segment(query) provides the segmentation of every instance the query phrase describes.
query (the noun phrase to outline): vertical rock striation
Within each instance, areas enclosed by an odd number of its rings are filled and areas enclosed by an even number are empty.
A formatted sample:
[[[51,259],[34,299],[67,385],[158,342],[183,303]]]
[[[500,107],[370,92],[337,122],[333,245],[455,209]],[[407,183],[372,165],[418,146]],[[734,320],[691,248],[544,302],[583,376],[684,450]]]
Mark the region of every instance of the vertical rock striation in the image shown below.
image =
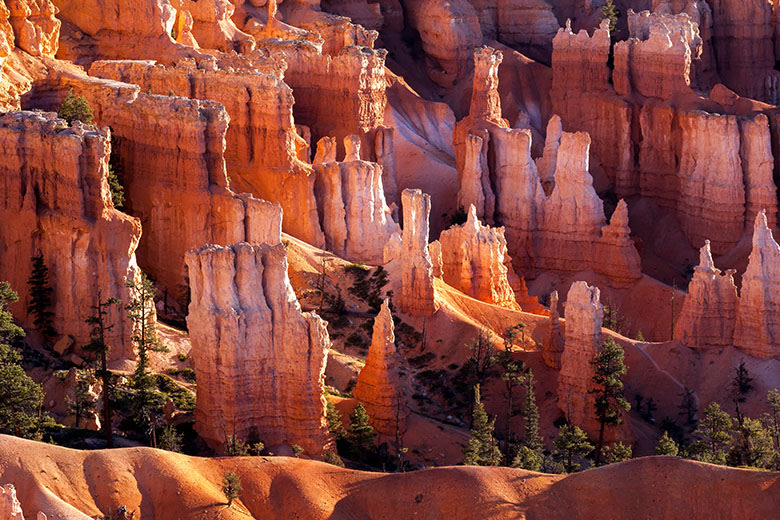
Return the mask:
[[[403,222],[402,254],[401,258],[402,274],[402,288],[400,298],[400,308],[403,312],[414,315],[431,316],[436,310],[435,297],[433,283],[433,266],[428,250],[430,203],[430,196],[419,190],[406,189],[402,192]]]
[[[234,435],[243,440],[255,433],[266,446],[299,444],[308,454],[318,455],[329,442],[323,388],[327,353],[330,343],[325,323],[315,313],[303,313],[288,279],[286,252],[282,245],[239,243],[228,247],[208,246],[187,253],[192,298],[187,319],[193,346],[192,352],[198,387],[195,415],[196,429],[213,450],[223,451],[226,438]]]
[[[564,350],[564,340],[560,328],[560,318],[558,308],[558,291],[553,291],[550,295],[550,299],[549,330],[543,343],[542,356],[546,365],[555,370],[561,370],[561,357]]]
[[[374,321],[372,339],[365,365],[360,372],[354,392],[355,397],[364,405],[374,428],[380,435],[400,441],[407,429],[407,422],[410,412],[407,404],[401,372],[402,358],[396,349],[393,319],[386,299]]]

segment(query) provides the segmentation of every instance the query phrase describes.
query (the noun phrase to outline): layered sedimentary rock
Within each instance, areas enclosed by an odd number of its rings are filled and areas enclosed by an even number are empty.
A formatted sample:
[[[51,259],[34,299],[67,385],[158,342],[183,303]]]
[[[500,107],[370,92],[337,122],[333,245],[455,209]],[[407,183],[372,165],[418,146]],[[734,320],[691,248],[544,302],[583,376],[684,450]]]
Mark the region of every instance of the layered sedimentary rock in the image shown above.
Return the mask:
[[[172,0],[172,4],[179,9],[186,11],[193,18],[192,33],[200,47],[224,51],[246,52],[253,50],[255,43],[252,37],[238,29],[232,19],[236,8],[230,0]],[[174,30],[173,34],[178,35],[178,31]]]
[[[546,130],[545,144],[542,156],[535,160],[538,176],[547,193],[551,192],[554,182],[554,175],[557,162],[558,150],[560,143],[562,132],[562,124],[560,116],[554,114],[548,122]]]
[[[613,78],[615,91],[622,96],[634,91],[644,96],[666,99],[679,94],[692,94],[690,77],[692,54],[691,46],[701,42],[698,32],[685,14],[675,17],[668,17],[653,15],[646,11],[639,14],[629,11],[629,27],[632,38],[615,44]]]
[[[156,59],[171,62],[181,57],[199,54],[195,49],[176,42],[171,35],[178,36],[175,31],[187,25],[182,23],[187,15],[177,10],[169,0],[119,0],[111,2],[100,0],[52,0],[59,10],[58,17],[63,22],[62,35],[58,58],[90,62],[97,57],[123,59]],[[193,43],[192,39],[187,38],[186,43]]]
[[[393,234],[401,230],[393,220],[386,204],[382,181],[382,167],[376,163],[360,160],[360,142],[357,135],[345,140],[346,157],[344,162],[336,162],[335,157],[335,141],[328,138],[322,138],[318,144],[314,167],[316,178],[315,191],[321,225],[324,232],[327,249],[340,257],[356,262],[361,261],[371,264],[382,264],[384,247]]]
[[[114,209],[107,181],[108,164],[111,147],[109,132],[77,123],[69,128],[52,114],[25,112],[10,112],[0,117],[0,146],[4,158],[0,161],[1,195],[0,215],[9,225],[0,227],[0,271],[20,297],[20,303],[11,307],[15,315],[24,325],[32,326],[32,316],[27,315],[28,289],[27,282],[32,270],[31,257],[41,253],[48,268],[52,295],[53,327],[61,334],[69,334],[81,345],[89,341],[92,325],[86,323],[100,294],[103,299],[114,297],[127,301],[129,294],[124,282],[136,280],[139,275],[135,254],[141,234],[140,221]],[[131,326],[120,306],[111,306],[107,320],[115,326],[106,333],[112,359],[132,359]]]
[[[54,56],[58,50],[61,21],[56,18],[58,10],[50,0],[10,0],[6,2],[10,13],[9,21],[14,30],[16,46],[34,56]]]
[[[280,70],[272,70],[273,64],[264,64],[267,73],[256,72],[249,60],[237,58],[223,65],[230,70],[213,69],[190,61],[167,67],[144,61],[97,61],[90,66],[90,74],[138,85],[145,92],[217,101],[223,105],[230,118],[226,136],[225,161],[233,190],[249,192],[256,196],[281,205],[286,215],[283,224],[284,231],[313,245],[320,247],[324,246],[314,194],[315,175],[309,166],[299,159],[298,154],[307,145],[297,133],[293,116],[293,92],[283,81]]]
[[[677,120],[682,130],[679,172],[680,182],[680,199],[677,206],[677,218],[693,247],[699,247],[710,237],[712,249],[717,254],[725,253],[740,240],[744,226],[745,193],[740,155],[740,139],[737,117],[712,114],[702,117],[697,113],[680,113]]]
[[[24,518],[20,503],[17,499],[15,487],[11,484],[0,486],[0,518],[7,520],[24,520]]]
[[[379,434],[399,441],[407,429],[407,422],[410,412],[407,405],[401,373],[403,360],[396,348],[393,319],[386,299],[374,321],[372,339],[365,365],[360,371],[354,393],[357,400],[364,404],[372,425]]]
[[[65,73],[53,74],[36,85],[31,97],[31,105],[56,108],[69,88],[84,96],[94,109],[96,123],[112,127],[116,156],[122,168],[122,181],[127,199],[125,205],[127,212],[140,218],[144,228],[144,238],[138,249],[138,263],[157,283],[160,296],[181,313],[187,284],[184,261],[185,251],[207,243],[230,244],[242,241],[276,244],[281,240],[281,207],[245,194],[236,195],[229,187],[223,154],[228,117],[222,106],[214,102],[144,94],[134,85]]]
[[[546,0],[470,0],[478,14],[482,33],[486,39],[496,40],[518,50],[529,57],[549,64],[551,49],[551,41],[559,27],[553,8]]]
[[[479,18],[475,9],[468,0],[434,0],[430,1],[414,0],[406,5],[409,24],[420,34],[423,48],[428,58],[427,65],[429,77],[438,84],[445,87],[450,87],[467,76],[473,50],[482,44],[482,35]]]
[[[434,313],[436,309],[433,281],[433,268],[428,249],[430,205],[430,196],[419,190],[406,189],[402,192],[403,220],[403,232],[401,256],[402,286],[400,297],[400,308],[403,312],[414,315],[428,316]]]
[[[550,300],[549,329],[542,346],[542,356],[546,365],[555,370],[561,370],[561,356],[564,350],[564,340],[560,328],[560,318],[558,308],[558,291],[553,291],[550,295]]]
[[[770,2],[755,1],[743,2],[731,0],[711,0],[713,27],[712,40],[715,53],[718,73],[724,84],[741,95],[776,104],[780,98],[780,92],[777,88],[778,74],[774,69],[775,64],[773,16],[773,8]]]
[[[600,292],[598,288],[589,286],[584,281],[573,282],[568,293],[565,305],[565,341],[560,360],[561,366],[558,381],[558,404],[571,424],[579,426],[591,435],[598,430],[598,424],[593,414],[593,395],[587,392],[591,389],[593,369],[590,363],[601,348],[601,327],[603,319],[603,307],[600,301]]]
[[[767,224],[766,212],[762,211],[756,216],[752,240],[753,246],[746,271],[743,275],[737,312],[737,318],[734,336],[734,344],[739,348],[757,357],[777,357],[780,353],[780,248]]]
[[[706,241],[700,252],[699,266],[694,267],[693,278],[688,287],[688,294],[674,328],[674,338],[691,347],[727,346],[733,344],[737,302],[737,292],[733,278],[734,270],[728,270],[724,273],[715,267],[710,250],[710,242]]]
[[[758,114],[752,118],[743,118],[739,120],[740,140],[740,155],[744,177],[743,181],[745,188],[745,208],[744,217],[746,230],[755,222],[757,214],[762,210],[766,210],[767,221],[770,228],[776,226],[778,202],[777,197],[777,189],[773,179],[774,161],[771,142],[770,127],[767,116],[763,114]]]
[[[323,390],[325,365],[330,342],[325,323],[315,313],[303,313],[288,279],[286,252],[282,245],[239,243],[229,247],[207,246],[186,253],[190,275],[191,301],[187,318],[193,348],[191,353],[198,382],[195,416],[195,427],[199,434],[214,450],[223,451],[225,441],[232,436],[244,440],[255,434],[267,447],[298,444],[309,454],[319,454],[329,442]]]
[[[442,232],[439,239],[442,262],[442,276],[444,281],[468,295],[482,301],[510,307],[517,307],[515,296],[507,278],[508,269],[507,265],[511,265],[511,260],[508,256],[504,228],[493,228],[481,224],[472,204],[469,208],[467,222],[461,225],[455,225]]]

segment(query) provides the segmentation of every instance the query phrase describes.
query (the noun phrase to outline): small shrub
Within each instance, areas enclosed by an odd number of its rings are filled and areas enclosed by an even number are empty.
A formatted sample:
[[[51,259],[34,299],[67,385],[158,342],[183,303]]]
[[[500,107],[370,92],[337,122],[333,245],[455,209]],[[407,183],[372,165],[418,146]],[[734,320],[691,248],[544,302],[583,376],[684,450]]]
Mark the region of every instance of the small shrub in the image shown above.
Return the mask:
[[[329,464],[344,468],[346,466],[340,456],[336,453],[330,450],[323,452],[323,461]]]
[[[222,487],[223,494],[224,494],[228,501],[227,505],[229,508],[234,500],[240,497],[240,493],[242,489],[241,480],[239,476],[232,472],[227,472],[223,478]]]
[[[61,118],[66,120],[70,124],[77,120],[87,124],[91,124],[94,118],[94,114],[88,102],[83,96],[79,96],[75,94],[72,88],[71,88],[65,98],[61,105],[57,115]]]
[[[187,357],[187,354],[183,353],[179,353],[177,356],[178,360],[182,362],[186,361]]]

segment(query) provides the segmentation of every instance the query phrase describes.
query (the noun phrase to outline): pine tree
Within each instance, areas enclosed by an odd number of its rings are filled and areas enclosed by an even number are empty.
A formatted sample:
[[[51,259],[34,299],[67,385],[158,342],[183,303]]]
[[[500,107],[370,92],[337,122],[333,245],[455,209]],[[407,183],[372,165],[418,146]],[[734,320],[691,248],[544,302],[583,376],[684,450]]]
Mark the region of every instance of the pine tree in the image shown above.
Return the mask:
[[[165,347],[161,345],[158,339],[154,316],[154,303],[155,289],[153,283],[143,273],[139,281],[129,280],[126,284],[130,289],[131,294],[129,303],[125,307],[128,317],[133,324],[134,331],[132,340],[138,351],[138,361],[133,375],[131,379],[131,387],[135,392],[133,400],[133,409],[136,419],[146,426],[155,445],[155,427],[154,423],[161,404],[155,397],[155,379],[149,368],[149,352],[154,351],[166,351]]]
[[[18,296],[11,288],[9,282],[0,282],[0,430],[19,436],[28,434],[40,426],[39,410],[43,402],[43,393],[40,385],[38,385],[28,376],[20,364],[21,356],[11,347],[25,337],[22,329],[14,324],[12,316],[7,307],[8,303],[18,301]]]
[[[613,0],[606,0],[605,5],[601,7],[601,13],[604,19],[609,19],[609,28],[610,34],[613,38],[617,34],[616,27],[617,22],[620,12],[616,7]]]
[[[162,430],[159,437],[158,447],[161,449],[174,452],[181,452],[183,435],[172,425],[166,425]]]
[[[96,404],[89,392],[89,388],[95,382],[95,378],[90,372],[83,370],[76,371],[76,386],[74,390],[74,396],[72,400],[69,396],[66,400],[69,412],[75,416],[75,428],[79,428],[81,419],[82,418],[95,410]]]
[[[533,371],[529,367],[524,377],[525,397],[522,414],[525,422],[525,444],[531,449],[537,451],[541,451],[543,445],[539,427],[540,415],[535,396],[535,384]]]
[[[347,436],[354,454],[362,460],[366,456],[366,451],[373,447],[375,436],[374,428],[370,424],[370,419],[362,403],[358,403],[354,410],[350,415],[350,427]]]
[[[224,495],[228,500],[227,507],[231,507],[234,500],[240,497],[240,493],[242,489],[241,478],[233,472],[227,472],[224,477],[222,483],[222,491]]]
[[[722,465],[726,463],[727,454],[733,443],[733,420],[727,412],[723,411],[718,403],[713,402],[706,408],[694,434],[698,436],[700,440],[695,447],[698,452],[695,459]]]
[[[58,112],[58,117],[67,121],[69,125],[77,120],[87,124],[91,124],[94,118],[94,114],[87,100],[82,96],[76,95],[71,87],[62,104]]]
[[[511,351],[504,350],[498,357],[499,363],[503,369],[501,376],[505,386],[506,410],[505,421],[504,444],[504,455],[507,463],[511,461],[510,454],[510,448],[513,444],[511,428],[511,419],[515,415],[514,406],[514,391],[515,387],[523,382],[523,375],[524,365],[522,361],[515,361],[512,357]]]
[[[767,401],[770,411],[764,413],[761,420],[768,432],[773,443],[774,449],[776,452],[780,453],[780,392],[777,388],[770,390],[767,394]]]
[[[117,298],[102,299],[102,293],[99,288],[96,304],[91,307],[95,313],[84,321],[92,326],[89,344],[85,346],[84,350],[96,354],[99,362],[99,368],[96,372],[102,383],[103,416],[102,421],[102,427],[108,449],[113,447],[111,398],[110,400],[111,390],[112,374],[107,367],[107,358],[110,347],[106,342],[106,333],[113,329],[114,324],[107,324],[106,320],[111,306],[121,303]]]
[[[659,440],[658,444],[655,448],[655,455],[677,456],[679,452],[679,448],[677,444],[668,434],[665,430],[663,436]]]
[[[591,364],[594,369],[593,382],[596,389],[589,391],[595,395],[594,411],[600,425],[599,436],[596,447],[595,461],[596,465],[600,464],[606,426],[615,426],[622,423],[622,412],[630,410],[630,405],[624,396],[624,388],[622,377],[626,373],[627,369],[624,363],[624,350],[611,337],[607,337],[600,352],[595,357]]]
[[[580,464],[575,461],[575,457],[582,457],[592,450],[593,446],[588,440],[587,436],[584,431],[577,426],[572,426],[565,424],[560,428],[558,437],[554,441],[557,456],[563,460],[564,465],[566,472],[576,471],[580,468]]]
[[[626,445],[621,442],[616,442],[609,448],[605,448],[605,458],[609,464],[611,464],[628,460],[632,457],[632,448],[630,445]]]
[[[497,360],[497,351],[490,339],[489,334],[486,330],[480,330],[471,343],[465,346],[472,351],[464,366],[470,369],[475,384],[483,384],[487,377],[492,376],[493,368]]]
[[[744,404],[747,399],[747,395],[753,390],[752,378],[750,377],[743,359],[736,369],[734,378],[731,384],[731,393],[734,404],[737,423],[737,428],[740,434],[742,444],[739,450],[740,464],[749,464],[749,461],[752,457],[750,450],[751,441],[750,436],[750,432],[745,426],[745,417],[740,408],[740,404]]]
[[[49,284],[49,273],[42,254],[40,253],[31,258],[32,264],[32,272],[28,280],[30,299],[28,306],[28,311],[34,318],[33,323],[38,331],[46,338],[49,339],[56,337],[57,333],[53,326],[52,318],[53,314],[50,310],[52,303],[52,294],[53,290]]]
[[[333,403],[329,400],[327,400],[326,409],[326,415],[329,427],[329,432],[333,435],[335,440],[338,441],[345,438],[346,432],[342,423],[340,412],[335,407]]]
[[[471,435],[467,446],[464,450],[464,464],[468,465],[495,466],[499,464],[501,459],[501,454],[494,437],[494,432],[495,418],[490,419],[481,400],[479,385],[474,385],[474,398],[473,413]]]

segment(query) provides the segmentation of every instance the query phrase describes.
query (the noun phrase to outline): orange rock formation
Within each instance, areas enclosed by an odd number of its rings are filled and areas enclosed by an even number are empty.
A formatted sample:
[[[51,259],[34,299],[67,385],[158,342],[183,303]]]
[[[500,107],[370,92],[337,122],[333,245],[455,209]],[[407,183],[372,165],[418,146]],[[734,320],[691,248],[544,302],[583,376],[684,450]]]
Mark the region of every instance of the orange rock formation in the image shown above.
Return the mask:
[[[374,321],[372,340],[365,366],[360,371],[354,393],[355,397],[364,405],[374,428],[379,434],[399,443],[407,429],[407,423],[410,412],[406,401],[405,386],[402,376],[403,359],[396,349],[393,319],[386,299]]]
[[[329,442],[323,390],[325,365],[330,342],[325,323],[315,314],[302,312],[288,279],[286,252],[282,245],[253,245],[242,243],[227,247],[207,246],[187,253],[192,297],[187,318],[193,348],[192,353],[198,384],[195,418],[197,432],[214,450],[223,451],[228,438],[232,436],[244,440],[255,434],[267,447],[298,444],[309,454],[318,455]]]
[[[400,296],[400,309],[408,314],[426,316],[433,314],[437,308],[434,299],[433,274],[433,268],[428,249],[430,204],[430,196],[419,190],[413,190],[407,189],[402,192],[402,201],[404,220],[401,256],[402,276],[402,288]]]

